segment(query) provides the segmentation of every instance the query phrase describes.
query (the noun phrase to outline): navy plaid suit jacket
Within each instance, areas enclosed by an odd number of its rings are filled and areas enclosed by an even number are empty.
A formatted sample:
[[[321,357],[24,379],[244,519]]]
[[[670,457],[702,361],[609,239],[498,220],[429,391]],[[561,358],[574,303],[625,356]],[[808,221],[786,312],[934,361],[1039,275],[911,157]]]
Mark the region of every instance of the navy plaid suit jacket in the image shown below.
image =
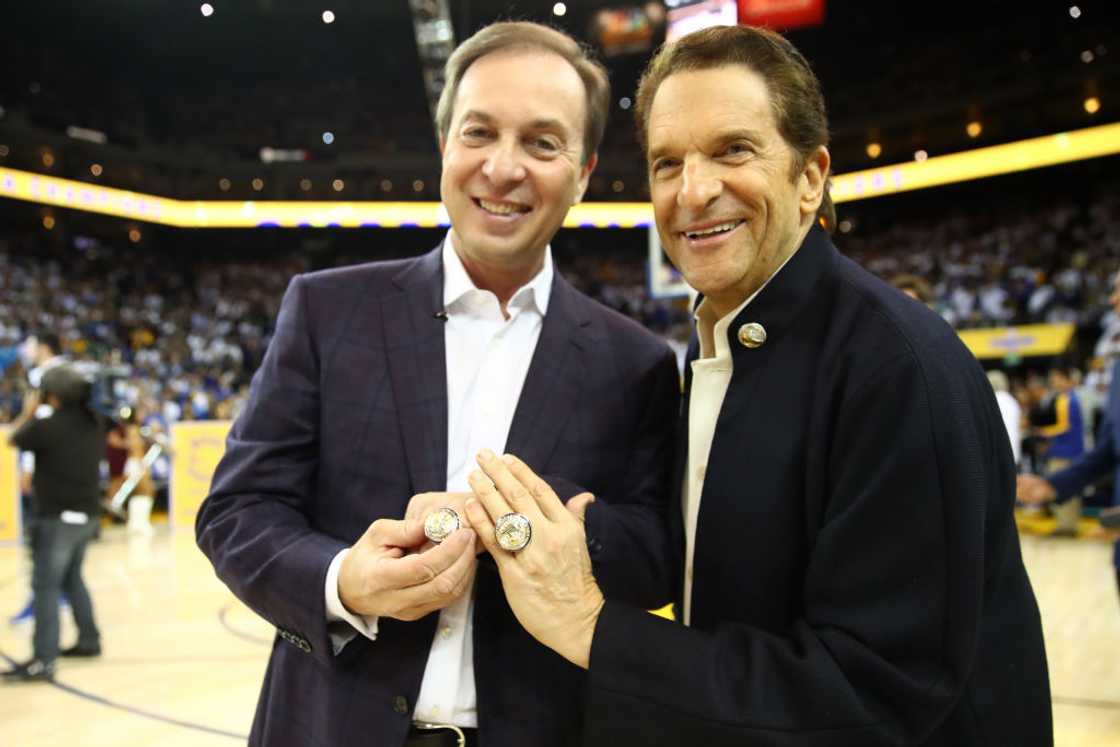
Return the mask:
[[[329,561],[379,518],[402,518],[412,494],[446,489],[447,395],[444,326],[436,317],[442,306],[442,265],[438,249],[418,258],[324,271],[295,277],[285,294],[272,341],[254,380],[247,408],[234,425],[196,525],[198,543],[222,579],[242,601],[278,628],[249,743],[277,747],[301,745],[400,745],[404,741],[438,618],[435,613],[413,623],[382,618],[376,642],[357,636],[335,657],[330,644],[323,591]],[[665,518],[680,387],[675,360],[667,345],[642,327],[577,292],[557,272],[549,307],[505,446],[551,482],[562,499],[587,489],[599,497],[586,514],[589,550],[605,596],[649,609],[671,599],[674,570]],[[582,729],[584,672],[535,642],[514,620],[492,561],[484,555],[475,582],[474,649],[480,740],[485,747],[571,745]]]

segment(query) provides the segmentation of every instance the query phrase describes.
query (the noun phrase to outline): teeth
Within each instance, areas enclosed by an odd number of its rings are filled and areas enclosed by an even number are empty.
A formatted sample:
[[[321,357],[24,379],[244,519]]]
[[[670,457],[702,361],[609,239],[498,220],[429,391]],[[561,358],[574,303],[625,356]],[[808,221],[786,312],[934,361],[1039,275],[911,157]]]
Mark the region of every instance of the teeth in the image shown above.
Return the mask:
[[[704,230],[685,233],[688,237],[693,239],[718,233],[722,233],[733,229],[738,226],[741,221],[737,220],[720,224]]]
[[[480,198],[479,202],[482,207],[488,212],[501,215],[508,215],[524,211],[518,206],[508,204],[491,202]]]

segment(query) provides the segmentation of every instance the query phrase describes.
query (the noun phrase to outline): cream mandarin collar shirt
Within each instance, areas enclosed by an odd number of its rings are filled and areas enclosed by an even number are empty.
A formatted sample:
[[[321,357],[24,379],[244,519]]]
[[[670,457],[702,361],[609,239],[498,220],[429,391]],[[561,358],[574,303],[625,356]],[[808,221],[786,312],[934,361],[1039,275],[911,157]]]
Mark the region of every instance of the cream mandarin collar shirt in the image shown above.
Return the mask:
[[[707,298],[702,301],[694,315],[700,346],[699,357],[691,363],[693,377],[689,396],[688,423],[688,454],[682,489],[682,500],[686,545],[682,619],[685,625],[691,625],[693,574],[697,525],[702,491],[716,425],[733,373],[733,363],[728,334],[731,324],[785,266],[796,252],[794,252],[782,264],[756,291],[731,312],[719,319]]]

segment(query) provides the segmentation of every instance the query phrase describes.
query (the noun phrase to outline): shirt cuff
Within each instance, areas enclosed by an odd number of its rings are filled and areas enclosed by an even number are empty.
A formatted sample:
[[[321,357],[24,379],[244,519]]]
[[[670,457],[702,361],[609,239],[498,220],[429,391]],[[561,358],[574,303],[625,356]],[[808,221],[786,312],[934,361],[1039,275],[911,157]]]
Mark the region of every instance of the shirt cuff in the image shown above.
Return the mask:
[[[342,562],[350,549],[342,549],[333,559],[326,574],[325,589],[326,612],[328,623],[348,623],[352,628],[331,624],[329,632],[333,650],[336,655],[355,637],[355,631],[372,640],[376,640],[378,631],[378,616],[367,617],[356,615],[348,611],[341,602],[338,591],[338,578]]]

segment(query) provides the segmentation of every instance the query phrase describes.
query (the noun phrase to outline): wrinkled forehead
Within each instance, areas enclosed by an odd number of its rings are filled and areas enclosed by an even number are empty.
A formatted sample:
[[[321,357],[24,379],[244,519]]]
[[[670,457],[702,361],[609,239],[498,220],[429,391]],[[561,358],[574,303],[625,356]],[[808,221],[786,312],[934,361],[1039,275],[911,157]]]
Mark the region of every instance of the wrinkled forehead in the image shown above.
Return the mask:
[[[645,124],[647,155],[657,149],[659,142],[685,136],[712,135],[716,130],[748,129],[759,133],[776,129],[776,115],[767,81],[751,67],[740,63],[728,63],[709,67],[687,68],[672,72],[661,81],[650,102]]]

